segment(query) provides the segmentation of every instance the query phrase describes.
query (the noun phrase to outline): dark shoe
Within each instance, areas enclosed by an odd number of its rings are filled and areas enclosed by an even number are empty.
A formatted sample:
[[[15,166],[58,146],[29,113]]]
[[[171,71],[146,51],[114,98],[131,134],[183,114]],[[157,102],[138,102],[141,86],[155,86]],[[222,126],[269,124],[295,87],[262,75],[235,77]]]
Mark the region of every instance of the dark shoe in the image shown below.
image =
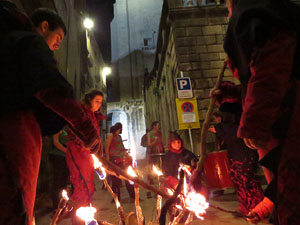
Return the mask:
[[[148,199],[152,198],[151,193],[152,192],[147,192],[147,197]]]

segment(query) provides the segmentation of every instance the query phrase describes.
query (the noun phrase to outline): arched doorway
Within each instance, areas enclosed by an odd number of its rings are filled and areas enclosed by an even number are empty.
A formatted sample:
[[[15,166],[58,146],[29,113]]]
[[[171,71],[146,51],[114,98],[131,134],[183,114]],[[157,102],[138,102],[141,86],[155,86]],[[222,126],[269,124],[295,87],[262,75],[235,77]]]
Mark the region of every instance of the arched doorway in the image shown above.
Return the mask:
[[[119,122],[123,124],[123,130],[121,135],[125,148],[130,149],[136,152],[136,159],[145,159],[145,153],[146,149],[140,145],[141,138],[145,133],[146,128],[145,127],[145,121],[143,113],[143,108],[139,107],[131,107],[126,111],[118,107],[112,108],[108,110],[107,117],[107,132],[109,132],[110,127]]]

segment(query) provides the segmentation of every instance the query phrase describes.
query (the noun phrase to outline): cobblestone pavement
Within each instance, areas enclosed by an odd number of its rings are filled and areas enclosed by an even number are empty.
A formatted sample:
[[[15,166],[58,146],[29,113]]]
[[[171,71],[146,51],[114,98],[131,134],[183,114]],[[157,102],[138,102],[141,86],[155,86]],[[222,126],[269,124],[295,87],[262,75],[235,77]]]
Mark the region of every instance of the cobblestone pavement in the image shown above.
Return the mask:
[[[97,208],[96,219],[97,219],[109,222],[113,224],[119,224],[119,218],[114,203],[111,203],[112,198],[108,191],[102,189],[102,182],[97,178],[95,178],[96,182],[96,191],[94,195],[93,205]],[[203,224],[208,225],[238,225],[249,224],[243,219],[234,217],[232,214],[223,212],[210,207],[207,211],[206,216],[204,220],[194,220],[190,225],[199,225]],[[236,198],[235,194],[232,189],[226,189],[224,194],[215,198],[209,201],[210,203],[228,210],[236,210],[238,204]],[[37,203],[36,210],[36,225],[50,225],[51,221],[51,212],[46,213],[45,210],[50,203],[49,199],[45,196],[44,199],[39,199]],[[140,190],[141,204],[140,202],[146,221],[146,225],[148,225],[148,223],[154,215],[154,208],[156,204],[156,200],[153,194],[151,199],[146,199],[146,190],[142,189]],[[129,198],[129,197],[124,184],[121,189],[121,205],[123,206],[125,213],[134,212],[135,208],[134,204]],[[65,219],[58,224],[65,225],[71,225],[71,219]],[[258,225],[271,224],[266,221],[262,221]]]

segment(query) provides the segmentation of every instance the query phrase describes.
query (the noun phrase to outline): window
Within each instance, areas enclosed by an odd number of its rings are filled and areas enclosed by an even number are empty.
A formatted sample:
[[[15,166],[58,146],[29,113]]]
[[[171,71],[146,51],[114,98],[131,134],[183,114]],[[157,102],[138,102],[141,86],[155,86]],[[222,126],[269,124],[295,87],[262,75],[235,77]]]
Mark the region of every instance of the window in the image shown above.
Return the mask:
[[[154,42],[153,43],[153,38],[144,38],[143,41],[143,45],[142,49],[145,50],[150,50],[155,49]]]

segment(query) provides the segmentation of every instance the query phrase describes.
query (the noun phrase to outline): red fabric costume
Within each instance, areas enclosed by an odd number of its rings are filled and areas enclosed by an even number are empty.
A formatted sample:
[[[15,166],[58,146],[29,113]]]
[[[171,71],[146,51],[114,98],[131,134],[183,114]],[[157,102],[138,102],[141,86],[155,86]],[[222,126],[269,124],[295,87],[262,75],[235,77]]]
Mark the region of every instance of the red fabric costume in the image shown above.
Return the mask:
[[[298,63],[300,51],[299,46],[299,15],[300,11],[299,7],[288,1],[274,1],[262,0],[257,2],[242,0],[233,2],[233,13],[229,23],[227,34],[225,39],[224,48],[231,60],[233,69],[235,69],[244,88],[245,93],[243,105],[243,112],[238,132],[238,137],[265,141],[269,143],[267,147],[261,150],[263,157],[261,163],[273,171],[275,176],[268,189],[266,194],[275,204],[276,215],[274,223],[283,225],[292,224],[300,224],[300,185],[299,181],[300,175],[300,128],[300,121],[299,117],[300,111],[300,87],[299,82],[300,72]]]
[[[41,154],[42,139],[41,128],[43,124],[39,123],[37,119],[37,112],[32,103],[33,101],[37,101],[53,113],[62,118],[72,126],[75,132],[81,135],[83,142],[88,149],[93,150],[98,150],[100,139],[94,125],[78,103],[74,99],[71,85],[66,81],[56,68],[56,64],[51,51],[43,38],[38,33],[17,31],[10,33],[0,46],[0,52],[1,60],[0,65],[1,71],[0,82],[1,86],[0,91],[0,174],[1,179],[0,184],[0,224],[32,224],[35,194]]]
[[[119,167],[125,170],[132,164],[132,158],[128,156],[127,151],[124,146],[123,143],[121,136],[118,134],[112,133],[112,138],[111,142],[109,146],[109,157],[110,161],[117,165]],[[112,189],[116,195],[117,195],[119,200],[121,199],[120,190],[120,189],[122,185],[122,180],[115,176],[111,176],[112,184]],[[125,181],[125,185],[131,199],[135,199],[134,186],[132,185],[127,181]]]
[[[67,148],[68,150],[66,154],[66,159],[70,174],[71,180],[74,190],[72,196],[72,201],[74,201],[76,205],[84,206],[88,206],[91,202],[94,192],[94,166],[93,159],[88,149],[86,149],[81,140],[75,135],[71,132],[68,132],[68,136],[70,140],[67,143]],[[92,120],[93,124],[97,130],[98,137],[100,135],[100,131],[99,122],[95,116],[95,113],[91,111],[91,110],[88,106],[84,105],[83,108],[87,115]]]

